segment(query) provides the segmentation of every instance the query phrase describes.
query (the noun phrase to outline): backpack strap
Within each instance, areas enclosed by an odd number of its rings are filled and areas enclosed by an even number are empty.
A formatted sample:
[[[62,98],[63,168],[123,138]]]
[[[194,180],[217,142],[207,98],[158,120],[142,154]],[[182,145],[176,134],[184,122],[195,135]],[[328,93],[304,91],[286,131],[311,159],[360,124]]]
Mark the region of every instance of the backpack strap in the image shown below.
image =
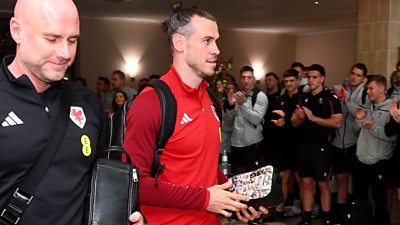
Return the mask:
[[[260,89],[256,86],[251,90],[253,91],[252,96],[252,100],[251,98],[252,104],[253,108],[255,104],[257,99],[257,96],[260,91]]]
[[[165,170],[165,165],[162,165],[160,161],[159,155],[162,154],[164,148],[169,138],[170,138],[174,131],[176,119],[176,114],[177,110],[175,97],[173,95],[168,85],[164,81],[157,79],[152,79],[146,86],[152,87],[156,92],[160,98],[161,114],[162,117],[159,131],[157,135],[156,142],[154,148],[154,156],[152,164],[152,169],[151,173],[155,180],[155,187],[159,186],[158,185],[158,176]]]
[[[367,95],[367,89],[365,86],[362,91],[361,102],[362,106],[363,105],[366,103]]]
[[[217,113],[217,115],[222,126],[222,109],[220,101],[219,101],[213,91],[209,86],[207,89],[206,89],[210,97],[210,98],[212,101]]]

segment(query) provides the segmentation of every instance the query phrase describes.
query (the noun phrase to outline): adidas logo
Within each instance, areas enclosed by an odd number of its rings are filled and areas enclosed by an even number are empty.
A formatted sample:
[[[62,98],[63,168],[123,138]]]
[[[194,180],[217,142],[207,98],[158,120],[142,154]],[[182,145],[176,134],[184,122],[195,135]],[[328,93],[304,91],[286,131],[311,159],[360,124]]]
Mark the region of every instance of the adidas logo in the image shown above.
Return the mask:
[[[184,123],[188,123],[192,121],[193,119],[189,117],[185,112],[180,123],[181,124],[183,125]]]
[[[23,122],[12,110],[5,119],[6,120],[1,123],[2,127],[6,127],[11,126],[19,125],[23,124]]]

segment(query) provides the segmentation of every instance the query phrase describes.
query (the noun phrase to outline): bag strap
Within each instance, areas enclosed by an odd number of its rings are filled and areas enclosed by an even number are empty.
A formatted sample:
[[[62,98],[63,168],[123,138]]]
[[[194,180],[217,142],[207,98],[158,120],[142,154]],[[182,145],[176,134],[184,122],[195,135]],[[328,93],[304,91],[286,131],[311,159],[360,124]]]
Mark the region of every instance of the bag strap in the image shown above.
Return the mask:
[[[6,206],[2,211],[0,215],[0,225],[16,224],[18,223],[22,214],[34,197],[35,191],[52,161],[60,145],[68,125],[68,121],[70,111],[71,93],[70,87],[68,81],[61,81],[62,88],[61,93],[61,99],[59,111],[54,125],[49,135],[49,143],[44,151],[41,152],[36,162],[25,177],[24,181],[17,187]],[[56,128],[58,132],[55,132]]]
[[[251,90],[253,91],[251,99],[252,105],[253,108],[255,104],[257,99],[257,96],[260,91],[260,89],[256,86]]]
[[[155,180],[155,187],[159,186],[158,185],[158,175],[162,173],[165,169],[165,165],[161,164],[159,156],[162,152],[168,140],[174,132],[176,117],[177,110],[175,97],[173,96],[172,92],[169,87],[164,81],[157,79],[153,79],[146,85],[151,87],[155,90],[158,95],[160,99],[161,113],[162,116],[160,128],[157,135],[156,142],[154,148],[154,156],[152,164],[152,169],[151,173]]]
[[[218,117],[220,122],[220,125],[222,125],[222,108],[221,103],[216,96],[210,87],[209,87],[206,89],[209,95],[209,96],[212,101],[216,111]]]

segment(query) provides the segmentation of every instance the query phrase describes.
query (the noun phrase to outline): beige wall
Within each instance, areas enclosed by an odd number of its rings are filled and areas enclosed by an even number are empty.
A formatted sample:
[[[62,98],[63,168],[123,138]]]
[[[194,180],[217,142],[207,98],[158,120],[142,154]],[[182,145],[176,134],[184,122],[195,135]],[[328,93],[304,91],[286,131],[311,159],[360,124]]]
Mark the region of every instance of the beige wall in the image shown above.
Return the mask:
[[[144,23],[121,20],[105,20],[81,19],[81,34],[79,50],[78,67],[79,74],[87,79],[90,88],[94,89],[98,76],[105,76],[110,77],[113,70],[119,69],[126,72],[125,63],[131,60],[139,63],[140,67],[134,84],[129,80],[129,86],[135,86],[140,78],[147,77],[152,74],[162,74],[169,68],[171,61],[169,55],[169,46],[160,24],[152,23]]]
[[[226,60],[233,56],[234,60],[232,73],[236,78],[241,67],[245,65],[253,66],[261,79],[260,87],[264,88],[263,79],[264,73],[272,71],[281,75],[295,59],[307,65],[314,63],[319,63],[325,66],[327,70],[327,84],[330,85],[341,81],[347,74],[350,66],[355,63],[356,31],[352,30],[296,36],[268,33],[227,30],[221,29],[219,45],[221,51],[220,60]],[[151,74],[162,74],[169,68],[171,61],[168,43],[159,23],[145,23],[122,20],[98,20],[83,18],[81,22],[81,36],[76,68],[77,74],[87,79],[90,88],[94,89],[98,75],[110,77],[112,70],[119,69],[125,71],[126,61],[131,58],[141,66],[134,83],[129,81],[130,86],[136,86],[138,80]]]
[[[232,70],[232,74],[238,79],[239,71],[242,66],[249,65],[255,69],[256,76],[261,79],[260,87],[264,89],[264,75],[268,72],[275,72],[280,75],[287,69],[295,58],[296,42],[296,36],[268,33],[243,31],[223,30],[221,32],[221,39],[219,43],[221,51],[221,59],[227,59],[233,56],[234,62]]]
[[[160,24],[154,23],[141,23],[123,20],[103,20],[81,19],[81,34],[79,50],[79,56],[76,61],[77,73],[87,79],[91,89],[94,89],[97,78],[99,75],[110,77],[112,71],[119,68],[125,72],[125,64],[129,57],[136,59],[140,65],[140,69],[136,77],[135,83],[130,82],[129,85],[136,86],[138,80],[153,73],[162,74],[169,68],[171,60],[169,53],[169,49],[165,35],[162,31]],[[262,77],[266,72],[273,71],[281,74],[295,58],[295,48],[296,40],[294,36],[252,32],[247,32],[227,30],[220,30],[221,39],[219,45],[221,51],[220,60],[222,61],[234,57],[234,62],[232,72],[236,77],[241,67],[245,65],[258,66]]]
[[[299,36],[297,37],[296,48],[296,60],[297,60],[308,66],[315,63],[323,65],[326,69],[327,77],[326,85],[331,88],[333,84],[342,82],[345,77],[347,77],[350,67],[356,63],[356,30],[346,30],[342,31],[338,31],[305,35]]]

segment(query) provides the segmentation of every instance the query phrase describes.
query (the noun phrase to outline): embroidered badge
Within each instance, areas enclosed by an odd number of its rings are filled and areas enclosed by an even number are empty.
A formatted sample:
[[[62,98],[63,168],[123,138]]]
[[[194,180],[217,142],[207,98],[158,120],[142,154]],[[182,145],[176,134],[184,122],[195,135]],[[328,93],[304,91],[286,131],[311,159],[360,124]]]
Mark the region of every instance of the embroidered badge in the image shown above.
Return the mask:
[[[215,107],[212,105],[211,104],[211,108],[214,115],[217,121],[220,122],[218,115],[217,115]]]
[[[82,129],[85,125],[86,121],[86,118],[82,107],[72,106],[71,107],[70,114],[70,118],[76,125]]]
[[[81,136],[82,151],[83,155],[87,157],[91,155],[91,151],[90,138],[86,135],[85,134]]]

